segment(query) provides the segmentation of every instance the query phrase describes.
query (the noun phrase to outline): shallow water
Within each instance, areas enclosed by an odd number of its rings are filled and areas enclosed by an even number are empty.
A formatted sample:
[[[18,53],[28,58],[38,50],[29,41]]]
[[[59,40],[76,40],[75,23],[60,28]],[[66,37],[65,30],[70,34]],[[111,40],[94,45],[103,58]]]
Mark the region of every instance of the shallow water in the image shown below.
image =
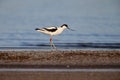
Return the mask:
[[[62,49],[88,49],[92,48],[95,49],[93,48],[99,49],[103,48],[104,49],[120,49],[119,36],[113,35],[115,36],[108,35],[110,36],[100,35],[102,36],[97,36],[90,34],[92,35],[83,35],[74,33],[70,35],[70,33],[63,34],[59,36],[55,36],[54,38],[54,42],[57,48]],[[0,40],[0,48],[3,49],[50,49],[49,40],[49,36],[44,35],[40,33],[35,32],[37,33],[1,33]],[[73,36],[71,38],[71,35],[75,35]],[[92,38],[93,36],[94,38],[94,39]]]
[[[2,1],[0,4],[1,4],[0,9],[0,37],[0,49],[51,49],[49,43],[49,36],[40,33],[35,31],[35,28],[39,27],[40,28],[48,26],[60,26],[65,23],[69,25],[70,28],[75,29],[75,31],[72,31],[66,30],[60,35],[54,37],[54,42],[57,47],[57,48],[62,49],[111,49],[120,49],[120,14],[118,1],[111,0],[107,2],[103,0],[102,4],[97,0],[96,1],[92,0],[91,1],[91,2],[84,0],[86,1],[80,0],[70,1],[67,4],[67,0],[65,1],[58,1],[52,0],[50,1],[42,0],[28,1],[30,0],[22,1],[16,0],[12,0],[10,1]],[[54,5],[51,4],[55,3],[54,4]],[[104,8],[101,7],[105,6],[104,7]]]

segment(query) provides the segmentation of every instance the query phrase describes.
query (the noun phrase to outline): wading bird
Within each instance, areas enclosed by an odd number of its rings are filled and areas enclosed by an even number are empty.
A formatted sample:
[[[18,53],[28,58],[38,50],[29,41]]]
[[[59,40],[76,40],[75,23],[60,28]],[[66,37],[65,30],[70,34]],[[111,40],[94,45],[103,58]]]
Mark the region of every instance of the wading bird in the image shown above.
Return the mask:
[[[45,27],[41,29],[40,28],[36,28],[35,30],[42,33],[49,35],[50,35],[50,44],[53,49],[56,49],[55,45],[53,43],[52,36],[60,34],[66,29],[69,29],[73,31],[73,29],[70,29],[67,24],[63,24],[62,26],[58,27],[50,26],[52,27],[46,27],[48,28]]]

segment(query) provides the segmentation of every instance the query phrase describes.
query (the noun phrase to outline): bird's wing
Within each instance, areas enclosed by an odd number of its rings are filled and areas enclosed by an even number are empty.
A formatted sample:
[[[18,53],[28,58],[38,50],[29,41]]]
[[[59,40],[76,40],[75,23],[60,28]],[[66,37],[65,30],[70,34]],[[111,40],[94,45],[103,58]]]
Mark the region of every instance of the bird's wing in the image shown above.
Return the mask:
[[[51,32],[55,32],[57,29],[57,27],[50,27],[46,28],[42,28],[45,29],[47,31]]]
[[[58,28],[53,26],[51,27],[43,27],[45,28],[50,29],[54,29]]]

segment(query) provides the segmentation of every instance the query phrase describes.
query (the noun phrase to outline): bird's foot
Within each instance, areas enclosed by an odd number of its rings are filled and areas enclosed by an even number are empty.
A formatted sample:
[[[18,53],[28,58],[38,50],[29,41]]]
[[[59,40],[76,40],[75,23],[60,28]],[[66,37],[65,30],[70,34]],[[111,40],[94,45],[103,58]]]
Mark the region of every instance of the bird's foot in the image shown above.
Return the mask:
[[[58,49],[56,47],[53,43],[49,44],[51,45],[51,50],[53,50],[53,51]]]

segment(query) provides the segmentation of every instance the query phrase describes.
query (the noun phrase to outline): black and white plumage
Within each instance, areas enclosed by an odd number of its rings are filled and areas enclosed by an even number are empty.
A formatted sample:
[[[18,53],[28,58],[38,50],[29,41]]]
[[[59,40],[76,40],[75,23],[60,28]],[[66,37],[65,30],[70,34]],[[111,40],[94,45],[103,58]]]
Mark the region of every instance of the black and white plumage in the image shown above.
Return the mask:
[[[52,36],[60,34],[66,29],[70,29],[67,24],[63,24],[62,26],[58,27],[50,27],[39,29],[41,28],[36,28],[35,30],[42,33],[49,35],[50,35],[50,45],[54,48],[56,48],[52,41]],[[71,30],[72,30],[72,29],[71,28]]]

